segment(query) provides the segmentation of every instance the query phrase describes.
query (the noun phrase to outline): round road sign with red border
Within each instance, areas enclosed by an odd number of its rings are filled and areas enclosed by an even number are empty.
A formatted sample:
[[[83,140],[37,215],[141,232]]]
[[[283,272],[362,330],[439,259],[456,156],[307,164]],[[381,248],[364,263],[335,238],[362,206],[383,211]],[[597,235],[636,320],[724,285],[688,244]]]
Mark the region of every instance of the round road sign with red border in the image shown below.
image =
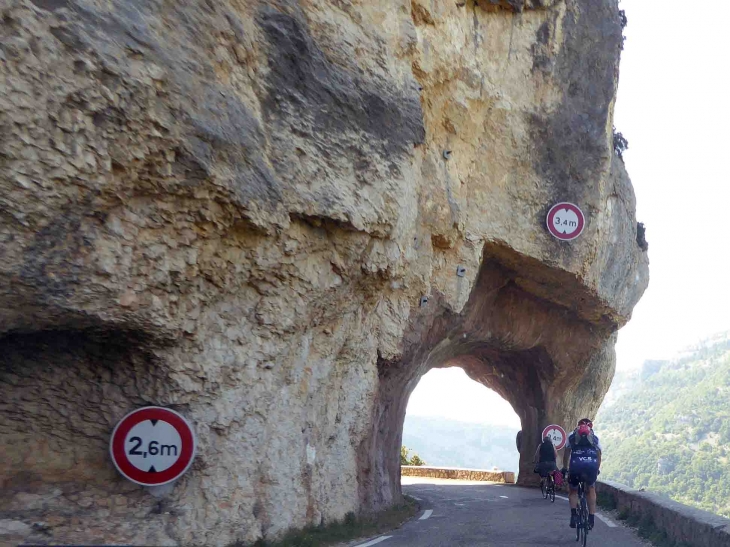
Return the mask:
[[[552,424],[549,425],[543,430],[541,440],[546,437],[550,438],[556,449],[558,450],[562,449],[565,445],[567,441],[567,435],[565,430],[559,425]]]
[[[191,426],[181,415],[174,411],[163,407],[144,407],[127,414],[116,426],[111,436],[110,447],[111,458],[120,473],[128,479],[138,484],[146,486],[158,486],[172,482],[185,473],[192,463],[196,449],[195,437]]]
[[[561,202],[553,206],[548,213],[546,221],[549,232],[555,237],[564,241],[570,241],[580,236],[585,226],[585,218],[583,213],[576,205],[566,202]]]

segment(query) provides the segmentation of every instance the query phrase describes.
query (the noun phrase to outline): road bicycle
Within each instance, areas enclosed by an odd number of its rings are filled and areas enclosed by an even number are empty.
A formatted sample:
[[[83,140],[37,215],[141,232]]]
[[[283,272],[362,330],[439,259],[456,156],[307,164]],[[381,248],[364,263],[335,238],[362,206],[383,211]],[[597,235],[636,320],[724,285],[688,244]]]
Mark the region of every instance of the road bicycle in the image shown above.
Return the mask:
[[[555,482],[552,472],[547,477],[541,477],[541,483],[540,481],[541,491],[544,499],[549,499],[553,504],[555,501]]]

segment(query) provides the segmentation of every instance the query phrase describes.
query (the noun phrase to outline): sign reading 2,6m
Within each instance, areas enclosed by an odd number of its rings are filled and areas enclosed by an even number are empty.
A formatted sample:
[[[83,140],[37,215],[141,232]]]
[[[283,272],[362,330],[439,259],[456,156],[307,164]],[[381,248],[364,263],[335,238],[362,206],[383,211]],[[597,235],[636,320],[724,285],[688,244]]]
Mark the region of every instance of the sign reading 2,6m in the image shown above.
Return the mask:
[[[116,427],[112,435],[110,446],[111,456],[118,470],[129,480],[147,486],[162,485],[175,480],[185,472],[192,462],[195,452],[195,439],[191,426],[181,415],[174,411],[160,407],[146,407],[134,411],[123,418]]]
[[[580,236],[585,226],[585,218],[581,210],[575,205],[571,203],[563,202],[555,205],[549,210],[547,217],[547,228],[553,236],[561,240],[567,241],[572,240]]]

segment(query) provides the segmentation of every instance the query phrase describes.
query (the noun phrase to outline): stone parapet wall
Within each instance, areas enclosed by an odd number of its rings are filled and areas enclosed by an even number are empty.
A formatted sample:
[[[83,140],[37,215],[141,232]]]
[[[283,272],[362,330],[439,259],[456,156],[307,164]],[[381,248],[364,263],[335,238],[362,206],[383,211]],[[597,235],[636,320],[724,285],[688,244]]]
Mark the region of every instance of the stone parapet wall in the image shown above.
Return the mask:
[[[441,467],[419,466],[401,466],[401,476],[411,476],[435,478],[465,480],[492,482],[514,484],[515,482],[515,473],[508,471],[483,470]]]
[[[636,490],[621,484],[607,481],[599,481],[597,488],[598,492],[606,493],[613,497],[619,511],[626,511],[641,518],[650,517],[657,528],[664,531],[670,539],[695,547],[730,547],[730,520],[708,512],[690,507],[672,500],[656,493]]]

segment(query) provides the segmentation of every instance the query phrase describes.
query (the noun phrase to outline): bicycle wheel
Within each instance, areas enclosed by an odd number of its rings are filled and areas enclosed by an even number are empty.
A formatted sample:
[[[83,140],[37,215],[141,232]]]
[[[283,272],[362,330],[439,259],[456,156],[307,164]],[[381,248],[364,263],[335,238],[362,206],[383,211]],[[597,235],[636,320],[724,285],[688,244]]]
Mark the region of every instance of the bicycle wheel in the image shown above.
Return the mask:
[[[545,478],[541,478],[540,484],[541,488],[541,492],[544,499],[548,498],[547,497],[547,493],[546,480]]]
[[[583,525],[583,547],[585,547],[587,543],[587,537],[589,530],[589,514],[587,505],[587,501],[584,495],[581,499],[581,510]]]
[[[550,500],[553,504],[555,501],[555,484],[551,477],[551,479],[549,487],[549,494]]]

